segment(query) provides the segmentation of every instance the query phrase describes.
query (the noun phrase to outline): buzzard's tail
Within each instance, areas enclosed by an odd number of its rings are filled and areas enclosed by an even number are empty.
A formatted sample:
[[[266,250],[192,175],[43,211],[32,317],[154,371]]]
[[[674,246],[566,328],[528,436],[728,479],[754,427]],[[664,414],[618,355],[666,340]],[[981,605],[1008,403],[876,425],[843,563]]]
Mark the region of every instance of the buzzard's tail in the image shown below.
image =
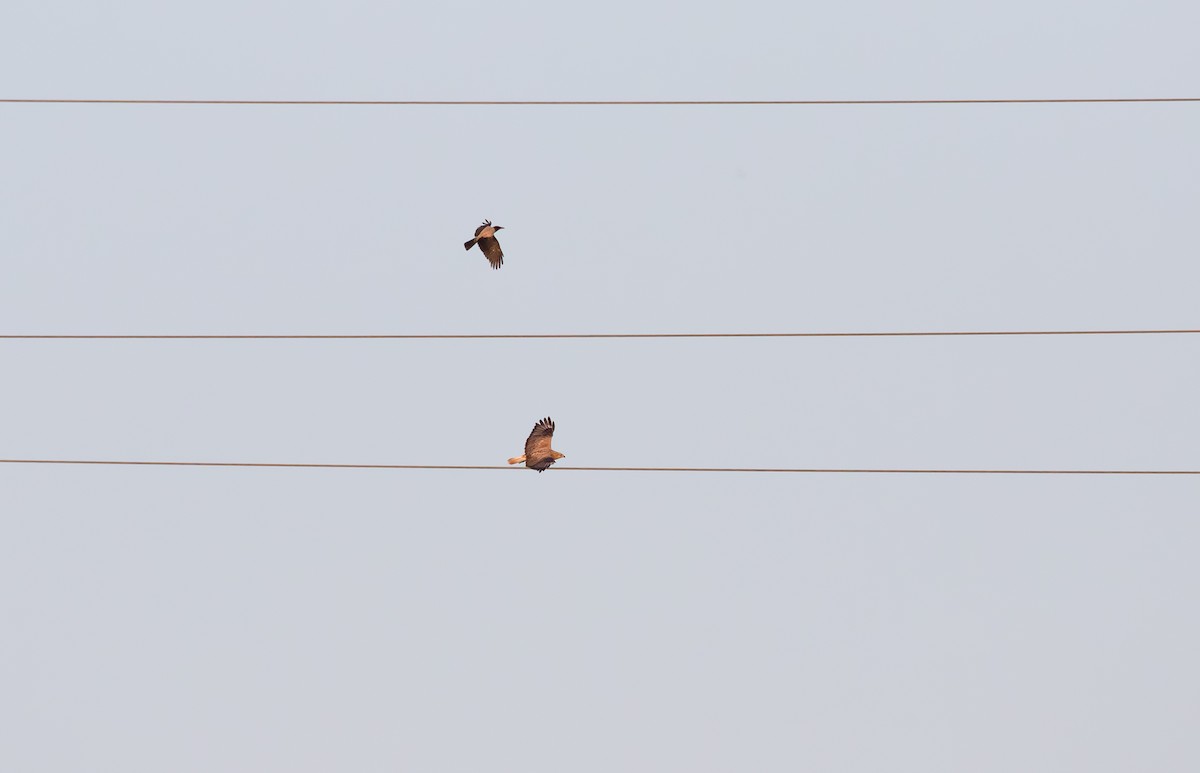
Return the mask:
[[[464,243],[464,249],[469,251],[476,242],[476,240],[472,239]]]
[[[510,465],[519,464],[526,461],[526,458],[523,454],[522,456],[510,458],[506,461]]]

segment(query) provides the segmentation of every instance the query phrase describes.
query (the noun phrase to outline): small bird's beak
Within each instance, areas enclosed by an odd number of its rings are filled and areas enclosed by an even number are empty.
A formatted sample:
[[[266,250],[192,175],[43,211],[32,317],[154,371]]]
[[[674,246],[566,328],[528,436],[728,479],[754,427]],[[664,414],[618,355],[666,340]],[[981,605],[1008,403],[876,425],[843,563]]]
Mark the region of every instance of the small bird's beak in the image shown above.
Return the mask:
[[[496,230],[502,230],[505,228],[501,226],[497,226],[493,229]]]

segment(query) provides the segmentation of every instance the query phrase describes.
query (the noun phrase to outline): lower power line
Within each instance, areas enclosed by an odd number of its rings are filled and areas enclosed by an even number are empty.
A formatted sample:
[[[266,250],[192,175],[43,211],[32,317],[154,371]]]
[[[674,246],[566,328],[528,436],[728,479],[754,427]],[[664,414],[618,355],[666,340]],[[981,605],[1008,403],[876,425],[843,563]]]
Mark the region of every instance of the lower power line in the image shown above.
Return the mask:
[[[1200,475],[1200,470],[1064,469],[949,469],[927,468],[783,468],[713,467],[555,466],[550,469],[556,472],[571,471],[602,472],[791,473],[826,474],[935,474],[982,475]],[[352,464],[320,463],[218,462],[182,461],[76,460],[60,459],[0,459],[0,464],[191,467],[381,470],[523,470],[520,466],[495,465]]]

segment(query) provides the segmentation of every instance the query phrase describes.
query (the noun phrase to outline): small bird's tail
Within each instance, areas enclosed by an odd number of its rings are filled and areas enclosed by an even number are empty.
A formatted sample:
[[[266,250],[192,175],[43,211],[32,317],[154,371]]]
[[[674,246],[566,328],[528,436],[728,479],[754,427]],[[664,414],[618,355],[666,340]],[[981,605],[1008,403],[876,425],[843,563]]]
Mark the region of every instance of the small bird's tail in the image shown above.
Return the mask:
[[[526,461],[526,457],[523,455],[521,456],[507,459],[507,463],[510,465],[518,464],[522,463]]]
[[[473,239],[464,243],[464,250],[470,250],[472,246],[474,246],[477,240]]]

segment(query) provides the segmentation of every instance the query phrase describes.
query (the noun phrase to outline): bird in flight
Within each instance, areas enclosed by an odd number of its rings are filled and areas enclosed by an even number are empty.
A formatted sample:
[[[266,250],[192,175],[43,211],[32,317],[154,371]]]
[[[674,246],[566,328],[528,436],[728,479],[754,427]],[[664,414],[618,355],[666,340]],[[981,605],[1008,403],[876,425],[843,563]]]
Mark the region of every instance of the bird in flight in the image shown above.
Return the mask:
[[[490,263],[493,269],[499,269],[503,264],[503,253],[495,236],[496,232],[505,228],[501,226],[493,226],[490,220],[485,220],[475,231],[474,238],[464,243],[464,248],[469,251],[476,243]]]
[[[553,421],[548,417],[537,422],[525,443],[525,454],[521,456],[507,459],[509,465],[524,463],[528,467],[536,470],[540,473],[554,464],[557,459],[565,458],[564,455],[550,448],[555,425]]]

